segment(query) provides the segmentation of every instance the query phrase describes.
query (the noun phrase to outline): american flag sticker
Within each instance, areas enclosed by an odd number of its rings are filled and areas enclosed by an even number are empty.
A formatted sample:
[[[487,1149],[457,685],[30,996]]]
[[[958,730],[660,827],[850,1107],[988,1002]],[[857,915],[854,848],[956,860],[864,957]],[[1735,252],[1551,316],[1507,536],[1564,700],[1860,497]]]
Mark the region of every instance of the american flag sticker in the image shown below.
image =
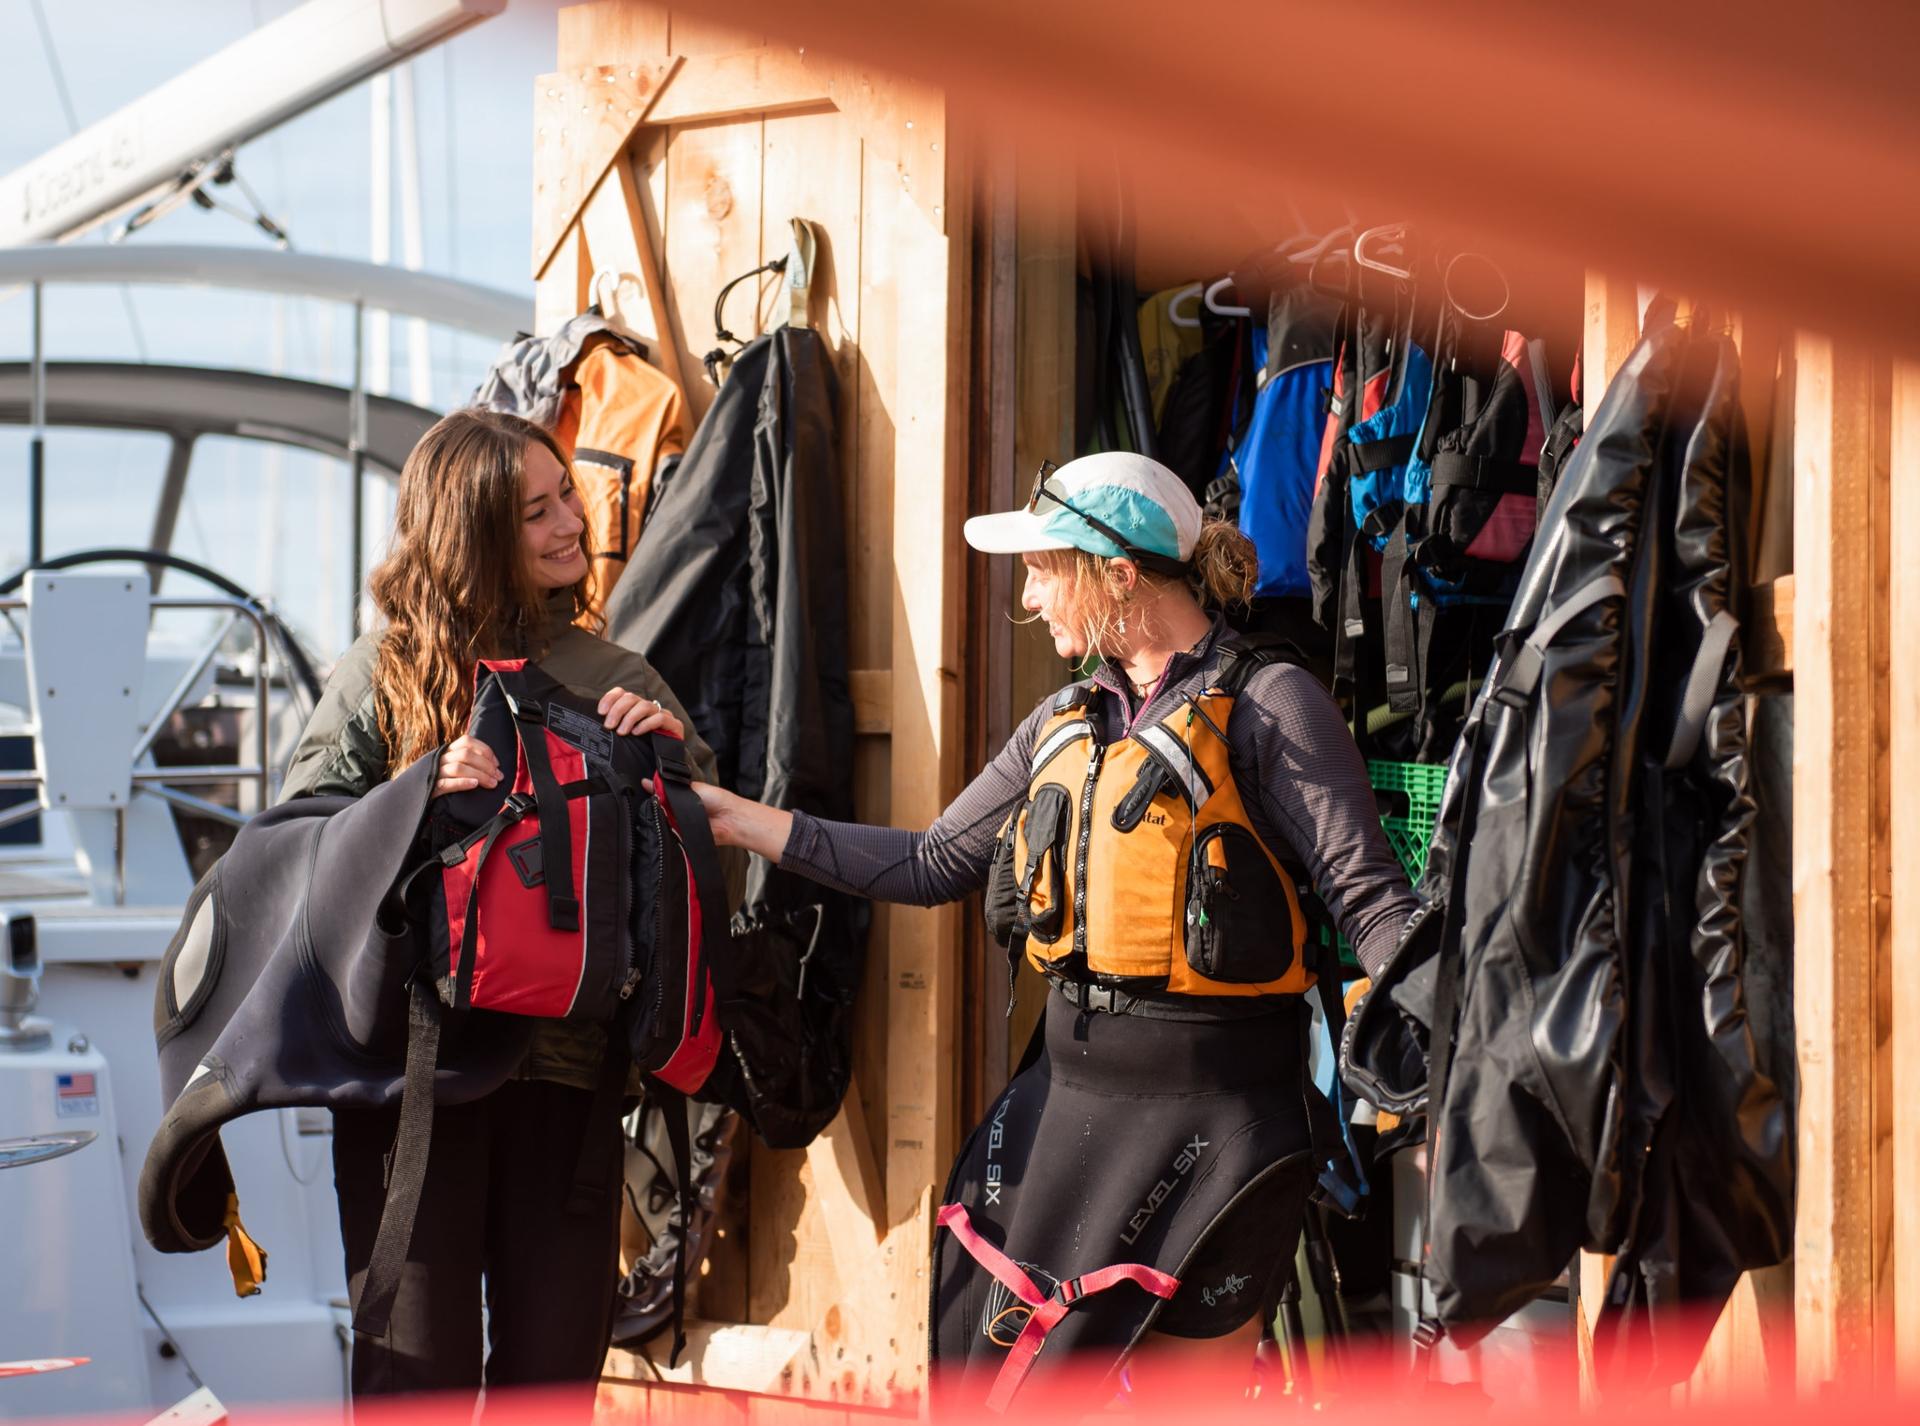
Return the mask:
[[[96,1076],[93,1072],[60,1073],[56,1078],[56,1113],[58,1117],[90,1117],[99,1115],[99,1106]]]

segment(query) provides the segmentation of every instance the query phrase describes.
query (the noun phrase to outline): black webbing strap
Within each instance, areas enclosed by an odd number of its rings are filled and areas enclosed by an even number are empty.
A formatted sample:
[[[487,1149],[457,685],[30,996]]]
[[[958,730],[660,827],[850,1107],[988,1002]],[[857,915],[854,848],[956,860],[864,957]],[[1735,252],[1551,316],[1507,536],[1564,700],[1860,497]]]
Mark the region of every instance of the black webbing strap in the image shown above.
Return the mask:
[[[1403,434],[1362,442],[1349,440],[1348,444],[1356,470],[1369,474],[1408,463],[1415,451],[1417,438],[1416,434]]]
[[[691,863],[692,877],[701,912],[704,959],[718,999],[728,1000],[738,993],[730,975],[728,957],[710,953],[730,936],[730,917],[717,854],[704,806],[691,788],[692,772],[681,740],[659,734],[648,734],[659,769],[668,809]],[[695,996],[695,1030],[704,1011],[704,998]]]
[[[1335,633],[1334,668],[1337,689],[1356,689],[1360,652],[1366,637],[1365,605],[1369,567],[1368,556],[1371,550],[1370,533],[1366,525],[1351,529],[1345,546],[1346,568],[1340,583]]]
[[[605,1202],[613,1191],[612,1168],[619,1155],[608,1151],[608,1146],[615,1138],[631,1062],[627,1017],[623,1013],[608,1026],[606,1050],[586,1118],[572,1186],[565,1211],[571,1215],[586,1215]]]
[[[549,926],[558,931],[578,931],[580,923],[580,907],[574,891],[572,838],[568,800],[553,771],[545,736],[543,705],[515,700],[512,707],[517,721],[518,740],[534,791],[541,834],[541,860],[547,901]]]
[[[1404,517],[1390,536],[1382,557],[1381,580],[1384,683],[1389,708],[1396,713],[1417,713],[1421,700],[1421,650],[1415,621],[1414,570]]]
[[[391,1313],[410,1246],[428,1165],[435,1106],[434,1082],[444,1012],[434,991],[418,978],[410,986],[408,1041],[398,1126],[394,1146],[387,1160],[386,1196],[378,1229],[352,1320],[356,1334],[382,1341],[387,1336]]]
[[[1722,607],[1707,625],[1684,687],[1682,701],[1663,766],[1670,771],[1683,767],[1691,760],[1703,734],[1719,685],[1720,675],[1738,628],[1737,618],[1728,610]]]
[[[1426,1264],[1430,1256],[1433,1213],[1433,1188],[1439,1169],[1436,1151],[1455,1042],[1455,1020],[1464,954],[1460,945],[1470,843],[1477,821],[1479,778],[1485,733],[1484,717],[1471,723],[1468,746],[1460,768],[1461,785],[1465,791],[1454,837],[1455,854],[1451,863],[1441,930],[1435,953],[1438,960],[1429,1043],[1426,1118],[1426,1170],[1421,1219],[1422,1299],[1416,1306],[1417,1325],[1413,1338],[1415,1376],[1423,1378],[1431,1372],[1433,1349],[1444,1334],[1443,1325],[1426,1314]]]
[[[457,955],[449,948],[458,965],[453,988],[455,1007],[462,1009],[470,1008],[472,983],[476,971],[478,908],[484,866],[500,836],[508,829],[523,820],[529,808],[522,794],[510,796],[506,805],[475,834],[480,840],[480,852],[474,866]],[[439,862],[449,868],[461,864],[473,838],[452,845],[442,853]],[[545,849],[543,844],[543,875]]]
[[[1435,490],[1446,488],[1464,488],[1502,494],[1538,495],[1538,468],[1515,461],[1454,451],[1436,452],[1431,469],[1431,483]]]
[[[696,1198],[693,1180],[692,1152],[688,1124],[688,1099],[678,1091],[656,1081],[649,1084],[649,1096],[657,1097],[662,1112],[677,1183],[680,1224],[680,1246],[673,1258],[672,1295],[672,1348],[668,1365],[675,1367],[686,1344],[684,1328],[687,1265],[686,1260],[692,1237]]]

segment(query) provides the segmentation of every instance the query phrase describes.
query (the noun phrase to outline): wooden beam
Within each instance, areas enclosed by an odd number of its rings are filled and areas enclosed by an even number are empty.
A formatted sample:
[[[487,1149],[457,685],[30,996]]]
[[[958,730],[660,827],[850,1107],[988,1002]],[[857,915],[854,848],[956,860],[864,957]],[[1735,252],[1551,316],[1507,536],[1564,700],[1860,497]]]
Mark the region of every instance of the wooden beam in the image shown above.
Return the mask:
[[[885,736],[891,732],[892,723],[893,678],[891,669],[854,669],[849,672],[850,689],[854,705],[855,733],[859,735]]]
[[[1743,666],[1750,679],[1765,680],[1791,676],[1793,671],[1793,628],[1795,593],[1794,575],[1788,573],[1768,583],[1757,585],[1751,590],[1748,623],[1743,633]]]
[[[685,391],[678,340],[666,298],[665,285],[632,164],[624,151],[609,167],[583,208],[580,223],[585,236],[590,267],[589,296],[603,304],[603,311],[647,342],[652,363]],[[599,280],[600,274],[611,273],[615,281],[603,287]],[[626,295],[637,287],[634,298]]]
[[[1608,385],[1637,344],[1640,334],[1640,316],[1637,284],[1628,279],[1590,269],[1586,278],[1586,311],[1582,357],[1582,404],[1591,425]],[[1591,1336],[1605,1298],[1605,1285],[1614,1265],[1611,1255],[1582,1252],[1577,1260],[1577,1296],[1582,1319],[1576,1336],[1582,1393],[1597,1392],[1593,1371]]]
[[[893,702],[891,820],[897,826],[924,828],[959,789],[960,522],[964,492],[968,264],[955,259],[951,242],[928,224],[888,163],[869,153],[864,211],[869,248],[886,243],[892,260],[895,379],[892,407],[872,414],[892,424],[894,478],[906,488],[894,504]],[[885,1187],[897,1364],[892,1390],[919,1393],[926,1386],[927,1269],[931,1248],[930,1187],[944,1180],[957,1142],[955,1048],[958,1024],[958,907],[894,908],[886,953],[888,1081]],[[871,318],[863,318],[862,343],[869,341]]]
[[[686,56],[677,75],[661,96],[648,122],[659,124],[705,123],[746,114],[762,114],[834,104],[830,78],[808,62],[800,49],[781,47],[754,47],[736,52]]]
[[[1892,1103],[1903,1110],[1894,1117],[1891,1153],[1894,1182],[1893,1266],[1893,1344],[1899,1385],[1910,1391],[1920,1388],[1920,1116],[1911,1107],[1920,1103],[1920,563],[1906,557],[1892,562],[1889,583],[1889,771],[1891,788],[1889,880],[1893,891],[1889,932],[1891,964]],[[1910,531],[1920,519],[1920,366],[1905,361],[1894,365],[1891,384],[1889,529]]]
[[[807,1158],[843,1281],[853,1282],[861,1266],[877,1259],[884,1220],[884,1199],[873,1149],[859,1106],[858,1088],[850,1083],[845,1101],[829,1127],[806,1148]]]
[[[650,62],[623,58],[616,63],[598,64],[541,76],[535,82],[534,190],[532,219],[533,271],[538,276],[610,165],[624,152],[633,133],[647,117],[679,61],[670,58]]]
[[[1875,645],[1885,587],[1876,584],[1875,541],[1885,535],[1885,467],[1874,458],[1871,363],[1864,352],[1802,333],[1794,340],[1795,708],[1794,794],[1795,996],[1799,1081],[1798,1180],[1795,1246],[1795,1325],[1797,1373],[1802,1389],[1869,1380],[1873,1369],[1877,1256],[1885,1228],[1876,1222],[1876,987],[1879,971],[1873,907],[1875,858],[1884,828],[1876,825],[1876,737],[1882,728]]]
[[[1591,270],[1586,278],[1586,315],[1582,362],[1582,404],[1591,423],[1608,383],[1638,341],[1640,330],[1638,290],[1634,281]]]

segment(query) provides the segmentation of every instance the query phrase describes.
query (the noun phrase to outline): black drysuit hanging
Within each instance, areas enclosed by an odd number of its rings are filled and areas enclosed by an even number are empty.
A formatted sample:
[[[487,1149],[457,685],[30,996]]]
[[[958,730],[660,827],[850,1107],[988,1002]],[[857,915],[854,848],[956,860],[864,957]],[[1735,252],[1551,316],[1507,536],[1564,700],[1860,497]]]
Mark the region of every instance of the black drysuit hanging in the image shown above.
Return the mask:
[[[1752,819],[1737,627],[1747,568],[1742,546],[1748,474],[1732,341],[1663,324],[1650,331],[1615,379],[1551,499],[1490,673],[1454,756],[1415,916],[1394,958],[1353,1018],[1341,1059],[1350,1085],[1378,1105],[1429,1114],[1428,1277],[1441,1326],[1466,1342],[1546,1288],[1580,1247],[1618,1254],[1595,1345],[1614,1382],[1679,1381],[1692,1367],[1712,1317],[1742,1271],[1784,1259],[1792,1220],[1790,1125],[1777,1089],[1757,1065],[1740,977],[1745,944],[1741,894]],[[1612,1351],[1625,1341],[1650,1350],[1630,1357]]]
[[[636,551],[606,604],[607,638],[644,654],[681,698],[715,755],[721,784],[749,798],[835,820],[852,820],[853,715],[847,670],[846,566],[833,371],[824,343],[815,331],[785,326],[743,347],[675,473],[660,491]],[[722,1007],[738,1070],[717,1089],[776,1148],[804,1145],[831,1120],[845,1091],[851,1063],[849,1014],[863,966],[866,905],[753,858],[733,935],[756,942],[738,958],[762,976],[741,986],[738,1002]]]

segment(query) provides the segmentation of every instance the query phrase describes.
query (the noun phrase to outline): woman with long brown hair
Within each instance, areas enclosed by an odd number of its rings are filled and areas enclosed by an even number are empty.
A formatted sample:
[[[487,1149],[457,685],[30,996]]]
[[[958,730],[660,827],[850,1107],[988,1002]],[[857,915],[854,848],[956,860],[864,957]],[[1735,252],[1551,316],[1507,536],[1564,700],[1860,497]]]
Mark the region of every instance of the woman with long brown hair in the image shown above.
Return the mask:
[[[965,536],[975,548],[1025,559],[1025,608],[1045,625],[1062,659],[1094,671],[1040,702],[994,759],[925,832],[831,823],[702,787],[715,837],[836,888],[880,899],[930,906],[985,888],[989,930],[1044,975],[1050,990],[1037,1042],[962,1150],[940,1200],[931,1331],[941,1381],[1004,1408],[1029,1368],[1079,1349],[1127,1364],[1135,1390],[1155,1394],[1154,1362],[1186,1343],[1252,1342],[1292,1259],[1308,1194],[1336,1165],[1341,1136],[1308,1072],[1307,993],[1315,984],[1302,886],[1309,883],[1367,967],[1383,964],[1415,902],[1382,832],[1363,762],[1331,698],[1303,666],[1236,638],[1223,613],[1252,594],[1258,557],[1237,528],[1208,521],[1174,472],[1144,456],[1112,451],[1041,470],[1025,509],[970,519]]]
[[[421,438],[402,470],[390,553],[368,581],[381,624],[342,656],[292,758],[282,796],[362,794],[421,757],[439,756],[436,796],[499,784],[503,772],[486,744],[466,736],[476,659],[527,656],[576,693],[597,699],[606,727],[624,734],[661,731],[684,737],[689,759],[705,778],[713,777],[713,756],[687,725],[683,708],[645,660],[575,625],[587,607],[586,525],[568,461],[548,432],[516,416],[467,409],[447,415]],[[620,1171],[604,1173],[602,1201],[571,1201],[583,1151],[620,1154],[617,1126],[588,1121],[607,1046],[603,1028],[542,1020],[519,1075],[476,1103],[436,1108],[423,1199],[385,1341],[356,1340],[351,1369],[354,1396],[415,1391],[593,1381],[604,1360],[617,1275]],[[398,1108],[335,1110],[334,1165],[350,1289],[357,1300],[385,1203],[385,1168],[398,1124]],[[482,1292],[487,1313],[483,1373]]]

